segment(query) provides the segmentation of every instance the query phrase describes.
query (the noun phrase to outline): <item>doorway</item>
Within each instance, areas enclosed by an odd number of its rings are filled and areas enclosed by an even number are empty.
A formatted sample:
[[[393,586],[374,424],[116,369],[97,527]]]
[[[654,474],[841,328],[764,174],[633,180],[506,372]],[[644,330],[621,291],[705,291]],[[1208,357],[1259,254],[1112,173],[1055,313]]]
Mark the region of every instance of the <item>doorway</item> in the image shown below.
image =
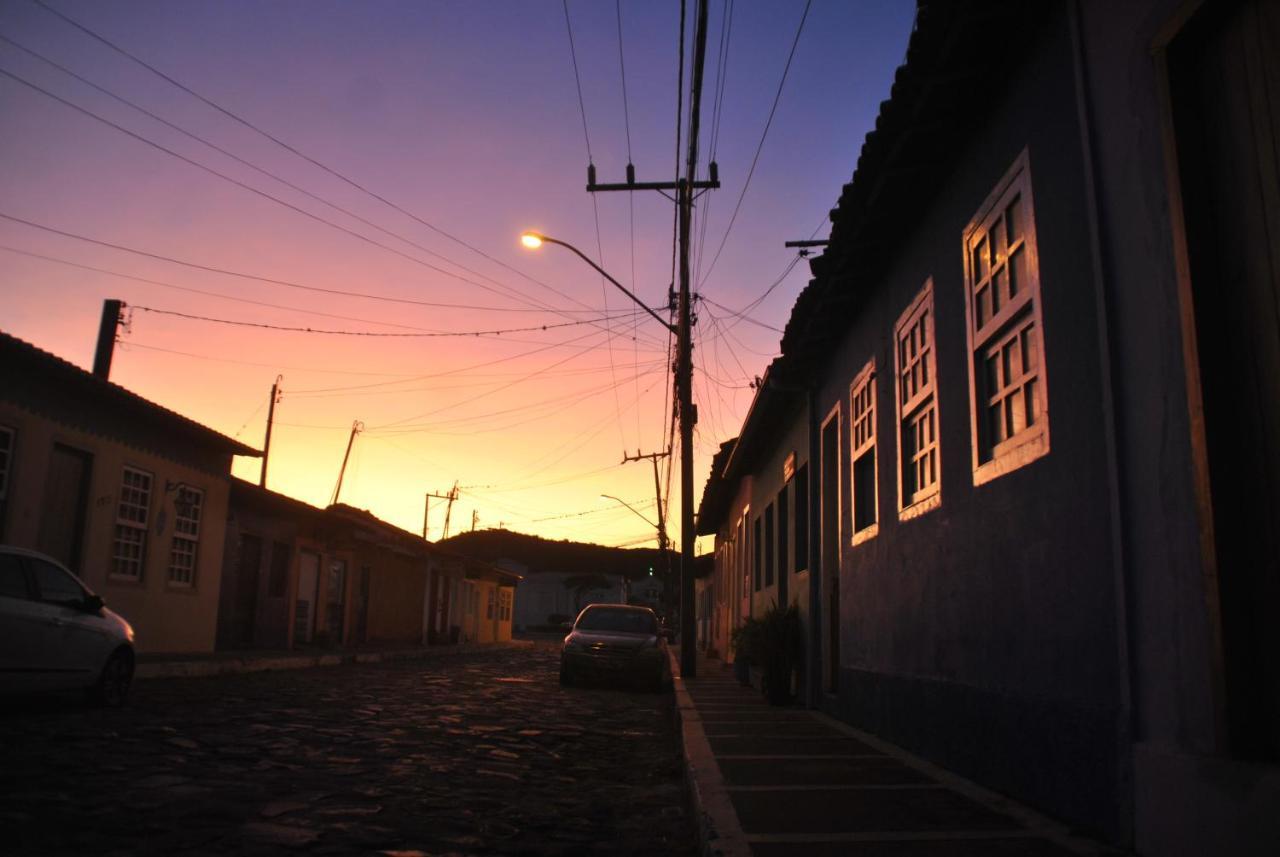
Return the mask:
[[[78,574],[82,572],[82,553],[93,459],[90,453],[61,444],[53,444],[45,488],[44,504],[37,537],[38,549]]]
[[[838,407],[823,424],[821,434],[821,568],[823,587],[823,611],[827,632],[824,646],[826,658],[826,689],[830,694],[838,691],[841,665],[840,646],[840,545],[839,541],[840,499],[839,434],[840,422]]]
[[[299,553],[299,570],[298,587],[295,605],[295,621],[294,638],[295,644],[313,642],[316,604],[318,595],[320,556],[316,553],[304,550]]]
[[[1280,761],[1280,624],[1273,618],[1280,607],[1280,531],[1274,523],[1280,505],[1280,253],[1280,11],[1273,2],[1207,2],[1170,46],[1167,54],[1169,93],[1181,196],[1190,288],[1184,292],[1184,310],[1193,314],[1194,338],[1187,346],[1192,409],[1203,407],[1203,429],[1192,440],[1209,476],[1200,487],[1202,516],[1213,526],[1208,581],[1216,577],[1216,605],[1210,592],[1210,611],[1219,624],[1226,745],[1234,757]]]

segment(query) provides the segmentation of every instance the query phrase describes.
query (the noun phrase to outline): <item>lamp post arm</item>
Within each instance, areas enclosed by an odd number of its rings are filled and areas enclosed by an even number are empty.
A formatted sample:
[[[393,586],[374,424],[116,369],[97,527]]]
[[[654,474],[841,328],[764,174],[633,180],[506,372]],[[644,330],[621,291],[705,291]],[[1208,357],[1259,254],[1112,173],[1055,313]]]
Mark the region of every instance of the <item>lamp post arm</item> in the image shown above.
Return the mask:
[[[625,501],[612,495],[602,494],[601,497],[614,500],[624,506],[650,525],[658,529],[658,525],[649,519]]]
[[[545,243],[555,244],[563,247],[574,253],[618,289],[626,295],[673,334],[677,332],[677,328],[665,320],[645,303],[576,247],[564,241],[544,235],[538,234],[538,238]]]

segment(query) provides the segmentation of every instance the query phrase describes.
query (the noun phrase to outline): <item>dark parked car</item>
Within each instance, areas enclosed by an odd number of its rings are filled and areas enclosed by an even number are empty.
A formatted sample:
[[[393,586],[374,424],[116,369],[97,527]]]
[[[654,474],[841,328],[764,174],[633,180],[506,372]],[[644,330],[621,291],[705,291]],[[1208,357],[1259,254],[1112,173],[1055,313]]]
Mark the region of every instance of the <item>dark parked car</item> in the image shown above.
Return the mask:
[[[633,679],[659,692],[669,684],[670,666],[667,646],[668,632],[661,628],[654,612],[646,607],[609,604],[592,604],[582,610],[564,640],[561,657],[560,682],[570,686],[588,678]]]
[[[134,671],[134,631],[127,621],[104,606],[102,599],[87,588],[75,575],[49,556],[15,547],[0,546],[0,694],[84,689],[94,701],[107,705],[121,705],[126,697]]]

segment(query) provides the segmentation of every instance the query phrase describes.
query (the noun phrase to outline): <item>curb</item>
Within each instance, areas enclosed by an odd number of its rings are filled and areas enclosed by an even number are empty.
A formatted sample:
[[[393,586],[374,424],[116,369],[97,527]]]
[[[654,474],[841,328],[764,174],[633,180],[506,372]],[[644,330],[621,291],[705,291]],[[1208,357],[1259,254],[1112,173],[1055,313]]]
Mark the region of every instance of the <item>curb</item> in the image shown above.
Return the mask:
[[[723,778],[701,723],[701,716],[684,684],[674,652],[669,649],[668,654],[671,661],[675,702],[675,714],[680,732],[686,783],[695,816],[699,838],[699,852],[706,857],[749,857],[751,850],[724,783]]]
[[[137,663],[134,676],[135,680],[166,678],[190,678],[269,671],[290,670],[358,664],[375,664],[385,662],[408,660],[422,660],[463,655],[501,647],[524,648],[533,646],[532,641],[514,640],[494,643],[467,644],[435,647],[422,647],[399,650],[298,655],[257,656],[147,662]]]

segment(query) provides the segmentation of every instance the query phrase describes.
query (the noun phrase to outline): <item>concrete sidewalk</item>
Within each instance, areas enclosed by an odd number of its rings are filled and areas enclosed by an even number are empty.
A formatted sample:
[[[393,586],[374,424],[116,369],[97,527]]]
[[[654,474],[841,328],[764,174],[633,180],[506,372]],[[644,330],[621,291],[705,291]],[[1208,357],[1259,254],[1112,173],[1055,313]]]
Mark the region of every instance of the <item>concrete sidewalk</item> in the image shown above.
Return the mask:
[[[335,666],[346,664],[380,663],[386,661],[440,658],[490,650],[500,647],[532,647],[534,643],[525,639],[501,642],[420,646],[373,646],[347,650],[283,651],[238,651],[191,654],[142,653],[137,656],[135,679],[212,676],[225,674]]]
[[[740,687],[722,662],[699,659],[697,679],[686,681],[676,675],[675,686],[689,782],[705,855],[867,855],[871,857],[1000,857],[1007,855],[1062,857],[1119,853],[1069,834],[1067,829],[1021,806],[824,715],[798,707],[774,708],[766,704],[757,690]]]

